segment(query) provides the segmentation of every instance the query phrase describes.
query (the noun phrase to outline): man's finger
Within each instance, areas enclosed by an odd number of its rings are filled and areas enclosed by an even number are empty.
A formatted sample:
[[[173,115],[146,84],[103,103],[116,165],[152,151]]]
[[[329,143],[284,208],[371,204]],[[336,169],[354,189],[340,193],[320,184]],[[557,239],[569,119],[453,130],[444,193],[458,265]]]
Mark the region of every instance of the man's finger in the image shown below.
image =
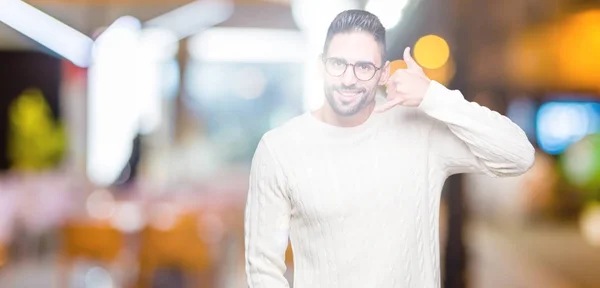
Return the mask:
[[[400,104],[405,100],[401,99],[395,99],[375,108],[375,112],[381,113],[389,110],[395,106],[399,105]]]
[[[405,94],[407,91],[408,86],[404,83],[398,82],[400,83],[396,83],[395,88],[395,92]]]
[[[387,79],[387,80],[385,85],[388,86],[393,85],[397,83],[397,73],[396,73],[392,75]]]
[[[408,70],[414,70],[418,71],[422,69],[421,68],[418,64],[412,57],[410,54],[410,47],[406,47],[404,51],[404,61],[406,62]]]
[[[394,95],[396,91],[397,87],[397,83],[394,81],[388,81],[388,83],[386,87],[386,98],[389,102],[391,100],[395,97]]]
[[[414,71],[406,69],[401,69],[403,70],[398,70],[396,73],[396,77],[393,79],[397,82],[395,83],[407,82],[405,81],[410,81],[410,79],[413,79],[413,75],[418,75],[418,73]]]

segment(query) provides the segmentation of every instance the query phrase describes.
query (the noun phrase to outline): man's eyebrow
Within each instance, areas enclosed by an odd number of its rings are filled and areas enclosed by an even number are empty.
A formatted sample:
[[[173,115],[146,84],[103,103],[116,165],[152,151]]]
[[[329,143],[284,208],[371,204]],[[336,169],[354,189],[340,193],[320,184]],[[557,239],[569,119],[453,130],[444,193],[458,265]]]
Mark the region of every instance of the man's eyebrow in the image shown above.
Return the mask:
[[[359,61],[353,62],[353,63],[358,64],[371,64],[376,65],[375,62],[364,60]],[[342,57],[337,57],[334,56],[330,57],[326,57],[330,59],[341,60],[350,63],[352,63],[346,59]]]

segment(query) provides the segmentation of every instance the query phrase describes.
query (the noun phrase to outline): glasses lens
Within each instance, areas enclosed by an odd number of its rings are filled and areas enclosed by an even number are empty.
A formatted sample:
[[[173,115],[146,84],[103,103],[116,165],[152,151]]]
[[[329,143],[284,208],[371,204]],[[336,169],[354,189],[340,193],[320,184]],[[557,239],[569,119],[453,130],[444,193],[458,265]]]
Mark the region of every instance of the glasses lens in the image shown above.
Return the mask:
[[[363,81],[367,81],[371,79],[372,79],[376,72],[376,68],[373,64],[369,63],[359,63],[355,65],[354,66],[354,71],[357,78],[358,79]]]
[[[327,59],[325,64],[327,72],[331,75],[336,77],[341,75],[345,72],[347,65],[345,62],[338,59]]]

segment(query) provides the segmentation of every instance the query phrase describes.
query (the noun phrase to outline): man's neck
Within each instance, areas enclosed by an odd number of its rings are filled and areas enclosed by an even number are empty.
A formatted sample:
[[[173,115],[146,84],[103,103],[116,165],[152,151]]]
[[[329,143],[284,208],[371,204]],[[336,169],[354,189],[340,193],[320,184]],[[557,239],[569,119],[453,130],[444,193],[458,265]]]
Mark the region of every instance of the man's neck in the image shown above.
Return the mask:
[[[336,113],[329,105],[325,104],[318,110],[314,111],[313,115],[322,121],[329,124],[334,126],[345,127],[353,127],[358,126],[366,122],[372,113],[375,107],[375,101],[372,101],[372,103],[362,109],[362,110],[355,114],[350,116],[343,116]]]

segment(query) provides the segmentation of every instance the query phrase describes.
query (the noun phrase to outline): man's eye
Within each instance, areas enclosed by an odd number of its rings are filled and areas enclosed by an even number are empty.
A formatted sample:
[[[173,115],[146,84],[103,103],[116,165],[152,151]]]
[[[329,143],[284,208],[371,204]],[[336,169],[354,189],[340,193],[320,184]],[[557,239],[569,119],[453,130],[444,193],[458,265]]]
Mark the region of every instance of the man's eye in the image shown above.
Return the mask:
[[[372,69],[372,66],[368,64],[358,64],[357,66],[360,70],[364,70],[367,71]]]

